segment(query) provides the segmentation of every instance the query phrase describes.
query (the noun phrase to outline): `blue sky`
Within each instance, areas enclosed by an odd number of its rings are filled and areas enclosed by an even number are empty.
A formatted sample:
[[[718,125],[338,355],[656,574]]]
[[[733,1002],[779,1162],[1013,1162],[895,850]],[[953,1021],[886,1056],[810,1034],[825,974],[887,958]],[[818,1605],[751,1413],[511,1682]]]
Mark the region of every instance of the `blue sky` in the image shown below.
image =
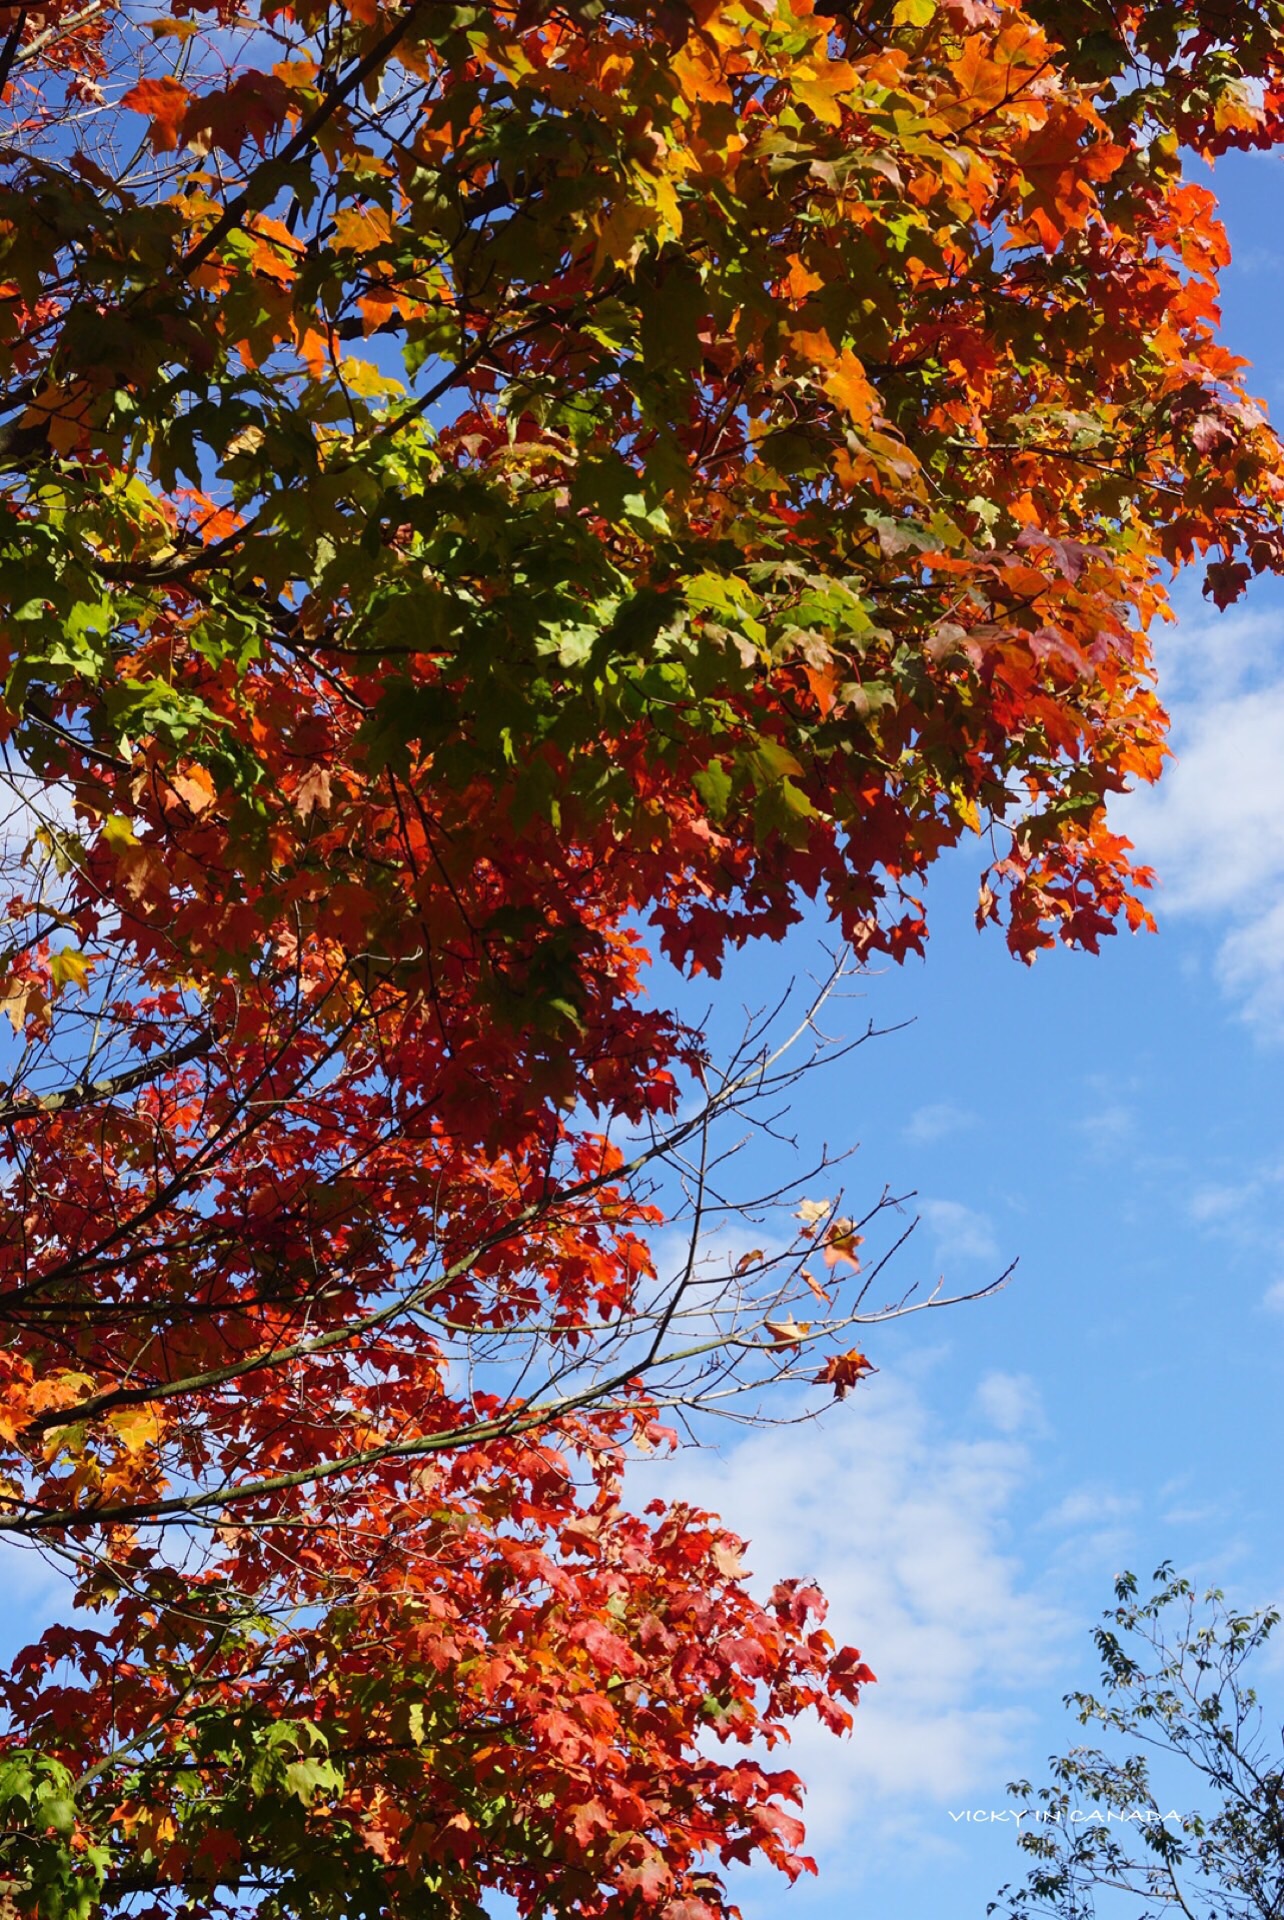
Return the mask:
[[[1009,1778],[1032,1775],[1075,1735],[1060,1696],[1096,1677],[1088,1632],[1122,1566],[1147,1574],[1163,1558],[1254,1603],[1284,1593],[1277,1438],[1284,1382],[1284,768],[1284,587],[1267,585],[1222,617],[1190,594],[1161,654],[1179,757],[1160,792],[1121,808],[1120,819],[1163,873],[1159,936],[1111,941],[1101,956],[1048,955],[1027,972],[971,924],[977,859],[967,852],[933,881],[928,960],[866,979],[851,1022],[914,1022],[808,1085],[798,1120],[804,1143],[860,1147],[845,1177],[852,1204],[888,1185],[916,1191],[923,1220],[905,1274],[975,1287],[1020,1256],[1015,1282],[993,1301],[881,1330],[867,1344],[880,1373],[819,1425],[771,1429],[688,1453],[655,1472],[662,1491],[701,1498],[753,1542],[748,1562],[760,1576],[817,1575],[831,1596],[835,1633],[860,1645],[880,1676],[846,1742],[804,1734],[792,1760],[809,1779],[811,1839],[823,1876],[794,1890],[756,1875],[742,1889],[747,1920],[972,1920],[1017,1864],[1011,1828],[952,1819],[952,1813],[1003,1808]],[[1284,247],[1278,247],[1284,160],[1223,162],[1216,174],[1237,258],[1226,280],[1226,339],[1256,363],[1256,392],[1284,418]],[[742,958],[719,989],[715,1026],[730,1037],[742,1000],[761,1005],[787,977],[816,965],[821,927],[809,926],[781,949]],[[38,1564],[6,1557],[5,1646],[25,1640],[50,1601]]]
[[[819,1575],[831,1597],[834,1631],[860,1645],[879,1674],[847,1742],[803,1736],[794,1761],[811,1782],[810,1830],[822,1877],[790,1892],[756,1876],[743,1887],[749,1917],[971,1920],[1019,1865],[1011,1828],[950,1816],[1003,1807],[1010,1778],[1044,1779],[1043,1761],[1079,1737],[1061,1695],[1097,1679],[1089,1633],[1122,1567],[1147,1576],[1162,1559],[1252,1605],[1284,1592],[1278,1451],[1284,1371],[1284,586],[1265,583],[1227,615],[1181,590],[1181,621],[1160,643],[1178,757],[1158,792],[1123,804],[1117,818],[1161,872],[1160,935],[1112,940],[1098,957],[1055,954],[1026,971],[971,925],[977,860],[966,852],[932,883],[929,958],[867,980],[859,1017],[914,1022],[807,1089],[803,1138],[861,1147],[846,1177],[855,1202],[887,1183],[918,1192],[923,1222],[907,1267],[965,1290],[1021,1259],[1015,1282],[997,1299],[880,1331],[866,1343],[881,1372],[819,1426],[768,1431],[680,1458],[664,1476],[712,1505],[751,1540],[755,1571]],[[1253,390],[1284,418],[1283,159],[1234,157],[1215,173],[1236,259],[1225,281],[1225,338],[1254,362]],[[816,959],[817,927],[770,955],[752,955],[720,991],[720,1023]]]

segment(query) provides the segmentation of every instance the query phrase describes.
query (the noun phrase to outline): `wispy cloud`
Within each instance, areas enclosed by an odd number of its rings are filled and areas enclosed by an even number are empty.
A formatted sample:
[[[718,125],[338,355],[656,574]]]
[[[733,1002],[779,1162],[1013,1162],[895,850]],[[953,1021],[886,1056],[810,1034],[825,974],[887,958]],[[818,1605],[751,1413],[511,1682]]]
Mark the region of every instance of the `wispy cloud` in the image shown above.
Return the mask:
[[[1052,1562],[1061,1568],[1064,1577],[1080,1579],[1087,1568],[1099,1568],[1103,1577],[1114,1574],[1129,1556],[1142,1503],[1128,1490],[1109,1485],[1091,1484],[1070,1491],[1043,1516],[1042,1528],[1059,1538]]]
[[[1039,1433],[1046,1431],[1046,1420],[1038,1387],[1030,1376],[996,1370],[985,1376],[978,1387],[975,1398],[978,1411],[987,1422],[1003,1434],[1014,1434],[1024,1431]]]
[[[1112,813],[1160,876],[1159,913],[1193,915],[1222,923],[1215,970],[1222,988],[1261,1032],[1284,1039],[1284,614],[1243,612],[1189,617],[1162,643],[1161,684],[1173,711],[1175,757],[1158,786],[1127,796]]]
[[[1112,1102],[1092,1113],[1082,1117],[1075,1125],[1091,1151],[1098,1155],[1113,1151],[1133,1138],[1137,1130],[1137,1114],[1133,1108],[1121,1102]]]
[[[1284,876],[1284,685],[1249,690],[1208,702],[1194,713],[1178,708],[1177,757],[1157,788],[1133,796],[1130,826],[1146,856],[1159,866],[1164,882],[1163,904],[1169,909],[1205,912],[1252,911],[1260,904],[1263,890]]]
[[[992,1260],[998,1256],[999,1248],[991,1223],[986,1215],[960,1202],[929,1197],[920,1203],[919,1211],[933,1236],[935,1253],[938,1259]]]
[[[1074,1491],[1064,1497],[1044,1518],[1048,1527],[1071,1529],[1087,1526],[1098,1526],[1105,1522],[1125,1518],[1136,1511],[1138,1503],[1136,1497],[1103,1487],[1086,1487]]]
[[[1223,986],[1241,1002],[1250,1021],[1276,1038],[1284,1034],[1284,902],[1279,902],[1267,911],[1252,917],[1225,937],[1219,954],[1218,971]]]
[[[1278,1156],[1235,1167],[1231,1178],[1207,1180],[1194,1188],[1185,1205],[1191,1222],[1205,1233],[1248,1249],[1273,1250],[1278,1247],[1284,1209],[1284,1164]]]
[[[1233,259],[1233,269],[1253,277],[1277,274],[1284,269],[1284,256],[1276,249],[1259,245],[1235,248]]]
[[[820,1436],[812,1425],[763,1431],[723,1453],[689,1452],[646,1470],[648,1488],[713,1509],[750,1542],[747,1562],[764,1588],[783,1574],[816,1578],[832,1603],[828,1625],[838,1641],[859,1644],[880,1678],[863,1696],[852,1740],[838,1744],[818,1731],[799,1730],[791,1762],[811,1785],[807,1812],[810,1843],[851,1854],[860,1834],[873,1845],[891,1822],[915,1817],[973,1789],[999,1792],[1029,1719],[1020,1692],[1048,1674],[1070,1629],[1068,1620],[1028,1588],[1019,1565],[1003,1548],[1009,1507],[1031,1471],[1030,1457],[1012,1427],[1036,1416],[1037,1394],[1021,1376],[990,1375],[978,1391],[978,1409],[994,1432],[947,1433],[913,1384],[883,1373],[874,1388],[830,1415]]]
[[[1261,1182],[1254,1180],[1241,1183],[1206,1184],[1195,1189],[1187,1202],[1187,1211],[1190,1218],[1196,1225],[1217,1227],[1241,1217],[1261,1191]]]
[[[975,1115],[949,1102],[925,1104],[917,1109],[904,1128],[905,1138],[914,1144],[927,1145],[967,1130],[974,1122]]]

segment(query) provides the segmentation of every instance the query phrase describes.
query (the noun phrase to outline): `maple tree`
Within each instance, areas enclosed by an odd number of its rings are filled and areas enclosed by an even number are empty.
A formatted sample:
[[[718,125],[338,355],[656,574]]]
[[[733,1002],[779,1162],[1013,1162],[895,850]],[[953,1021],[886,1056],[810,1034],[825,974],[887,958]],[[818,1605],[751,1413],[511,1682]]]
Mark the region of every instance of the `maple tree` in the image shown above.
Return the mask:
[[[978,910],[1022,957],[1148,923],[1144,873],[1105,819],[1109,795],[1159,773],[1165,746],[1148,645],[1171,568],[1199,559],[1219,604],[1280,559],[1284,461],[1216,327],[1224,234],[1180,156],[1276,142],[1284,109],[1284,8],[1269,4],[808,0],[198,3],[135,11],[55,0],[3,10],[0,182],[0,591],[6,763],[3,1164],[0,1534],[62,1554],[88,1623],[49,1630],[6,1675],[0,1878],[17,1912],[469,1915],[497,1888],[527,1911],[708,1920],[732,1909],[720,1868],[756,1857],[803,1870],[796,1779],[742,1749],[776,1746],[807,1708],[839,1730],[869,1670],[829,1639],[805,1581],[753,1597],[731,1535],[680,1505],[630,1512],[621,1479],[630,1446],[663,1443],[666,1410],[782,1378],[845,1394],[870,1368],[850,1329],[879,1312],[856,1223],[790,1187],[799,1232],[784,1261],[750,1254],[711,1296],[697,1258],[709,1127],[791,1073],[754,1043],[719,1081],[697,1033],[642,996],[646,925],[677,964],[716,973],[728,946],[782,934],[818,898],[860,957],[922,948],[921,876],[966,835],[986,849]],[[675,1276],[655,1270],[653,1169],[694,1170],[691,1255]],[[704,1114],[680,1116],[683,1074],[705,1083]]]

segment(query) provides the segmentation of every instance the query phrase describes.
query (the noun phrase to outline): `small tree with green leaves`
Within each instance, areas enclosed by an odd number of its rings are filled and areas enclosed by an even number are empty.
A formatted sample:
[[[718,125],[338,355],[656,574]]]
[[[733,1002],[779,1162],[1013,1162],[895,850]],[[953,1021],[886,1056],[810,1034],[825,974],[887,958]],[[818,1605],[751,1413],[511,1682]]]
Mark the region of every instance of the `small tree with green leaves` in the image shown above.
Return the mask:
[[[1155,1591],[1142,1601],[1134,1574],[1115,1581],[1116,1602],[1094,1634],[1103,1668],[1101,1698],[1079,1691],[1066,1697],[1082,1724],[1099,1726],[1127,1744],[1123,1753],[1078,1746],[1051,1763],[1052,1783],[1035,1792],[1025,1780],[1008,1789],[1027,1808],[1018,1843],[1032,1863],[1024,1884],[1004,1887],[986,1911],[1013,1920],[1048,1914],[1060,1920],[1090,1920],[1099,1913],[1120,1919],[1277,1920],[1284,1914],[1284,1734],[1275,1733],[1246,1674],[1280,1619],[1276,1610],[1239,1611],[1216,1588],[1200,1596],[1166,1564],[1154,1575]],[[1199,1796],[1196,1810],[1177,1810],[1193,1787]]]

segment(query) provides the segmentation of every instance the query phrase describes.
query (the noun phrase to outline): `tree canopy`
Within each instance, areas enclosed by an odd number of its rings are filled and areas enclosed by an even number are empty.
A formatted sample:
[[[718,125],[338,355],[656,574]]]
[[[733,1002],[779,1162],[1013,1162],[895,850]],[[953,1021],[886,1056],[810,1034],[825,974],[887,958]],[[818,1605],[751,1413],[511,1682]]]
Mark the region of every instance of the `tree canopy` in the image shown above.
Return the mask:
[[[703,1513],[627,1505],[627,1449],[663,1443],[668,1412],[744,1382],[804,1378],[841,1397],[870,1369],[850,1329],[883,1309],[861,1223],[798,1190],[790,1255],[747,1257],[712,1311],[697,1271],[704,1124],[789,1078],[757,1039],[720,1080],[699,1034],[642,994],[649,941],[691,971],[823,904],[858,957],[922,949],[921,879],[944,850],[975,842],[979,909],[1020,957],[1148,924],[1144,873],[1105,816],[1109,797],[1159,773],[1166,748],[1149,647],[1173,569],[1196,561],[1219,605],[1281,560],[1282,452],[1217,329],[1224,233],[1182,157],[1275,143],[1284,113],[1284,6],[1246,3],[708,0],[112,5],[3,8],[0,180],[0,734],[13,808],[3,836],[5,1083],[0,1099],[0,1534],[63,1555],[88,1624],[52,1628],[5,1676],[4,1875],[18,1913],[473,1916],[492,1887],[530,1913],[711,1920],[731,1910],[721,1868],[756,1857],[803,1870],[796,1779],[759,1758],[809,1708],[840,1731],[869,1669],[828,1637],[806,1579],[754,1597],[735,1540]],[[675,1276],[656,1271],[651,1168],[695,1153],[692,1256]],[[678,1107],[691,1076],[705,1088],[703,1118]]]
[[[1266,1669],[1269,1640],[1280,1619],[1277,1610],[1237,1608],[1219,1588],[1200,1594],[1167,1564],[1155,1573],[1153,1591],[1143,1599],[1132,1573],[1115,1582],[1115,1603],[1094,1635],[1102,1665],[1102,1696],[1074,1692],[1066,1701],[1083,1724],[1108,1739],[1106,1749],[1078,1746],[1052,1762],[1053,1783],[1034,1791],[1027,1781],[1013,1783],[1010,1792],[1026,1804],[1019,1844],[1031,1864],[1024,1884],[1005,1888],[987,1910],[1013,1920],[1050,1916],[1081,1920],[1117,1913],[1138,1920],[1274,1920],[1284,1899],[1284,1754],[1256,1692],[1251,1669]]]

